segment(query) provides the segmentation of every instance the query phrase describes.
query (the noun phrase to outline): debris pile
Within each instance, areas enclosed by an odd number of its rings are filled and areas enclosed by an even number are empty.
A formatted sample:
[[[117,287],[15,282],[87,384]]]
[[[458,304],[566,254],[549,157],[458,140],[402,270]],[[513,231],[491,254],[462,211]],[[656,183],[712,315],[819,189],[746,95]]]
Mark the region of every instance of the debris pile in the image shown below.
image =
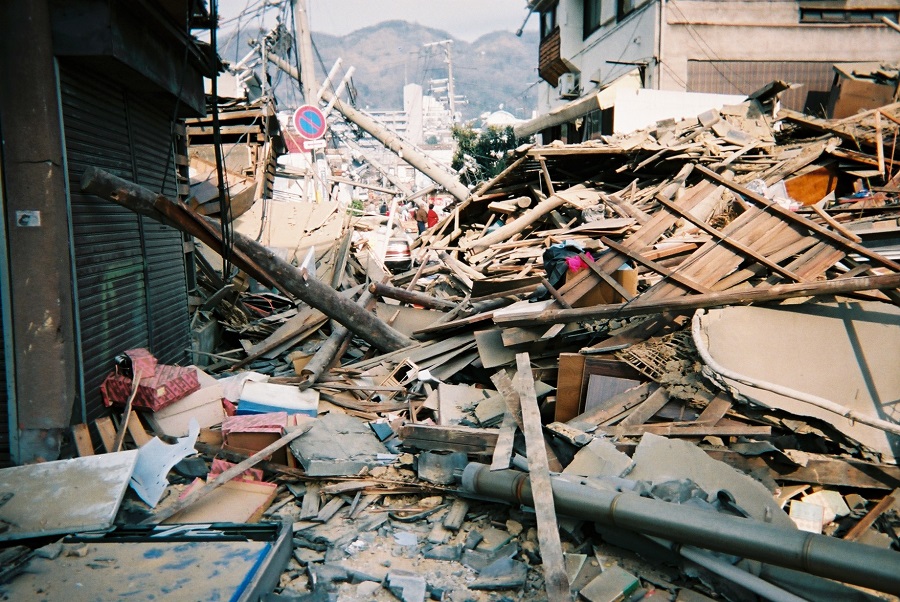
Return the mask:
[[[104,455],[93,456],[90,428],[75,429],[81,457],[67,461],[110,480],[100,517],[50,529],[20,522],[25,500],[17,484],[37,476],[52,491],[76,473],[56,463],[1,471],[6,540],[118,527],[104,542],[137,524],[160,537],[187,522],[213,540],[240,536],[219,523],[291,525],[270,534],[271,551],[248,578],[273,599],[527,600],[748,599],[889,599],[900,594],[900,418],[896,409],[900,394],[900,264],[894,262],[900,205],[900,166],[895,159],[900,103],[830,122],[771,108],[774,86],[737,106],[579,145],[524,146],[516,150],[503,173],[482,185],[413,243],[411,269],[395,274],[380,261],[378,242],[357,234],[349,216],[343,236],[294,265],[238,234],[229,259],[266,288],[243,281],[224,282],[209,265],[201,266],[197,319],[216,326],[216,348],[195,353],[195,387],[139,403],[148,354],[129,349],[128,374],[113,374],[123,420],[96,429],[113,435]],[[85,174],[85,189],[182,227],[217,248],[216,229],[189,209],[94,170]],[[63,557],[107,558],[97,540],[63,539]],[[48,551],[25,549],[38,574],[52,571]],[[21,576],[0,587],[11,596],[37,586]]]

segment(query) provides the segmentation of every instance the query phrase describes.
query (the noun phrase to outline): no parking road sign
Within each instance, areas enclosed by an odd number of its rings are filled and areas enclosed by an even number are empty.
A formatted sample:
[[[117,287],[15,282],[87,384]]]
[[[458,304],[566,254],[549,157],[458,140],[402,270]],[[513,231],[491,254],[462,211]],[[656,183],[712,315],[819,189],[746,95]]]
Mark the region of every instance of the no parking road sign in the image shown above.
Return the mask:
[[[324,114],[319,108],[311,105],[303,105],[296,110],[293,117],[293,123],[300,137],[306,140],[315,140],[321,138],[324,134],[327,126]]]

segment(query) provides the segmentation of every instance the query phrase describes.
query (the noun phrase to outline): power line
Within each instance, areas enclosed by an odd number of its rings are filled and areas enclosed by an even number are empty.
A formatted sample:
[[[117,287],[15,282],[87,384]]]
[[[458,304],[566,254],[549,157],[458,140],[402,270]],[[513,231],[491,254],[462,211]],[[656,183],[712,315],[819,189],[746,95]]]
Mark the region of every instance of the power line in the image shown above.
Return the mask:
[[[741,87],[736,84],[717,66],[717,62],[722,63],[724,62],[715,52],[713,48],[708,44],[690,22],[687,17],[676,3],[675,0],[669,0],[668,4],[674,8],[685,22],[685,26],[689,34],[697,44],[699,48],[709,60],[711,66],[735,89],[746,95],[746,93]]]

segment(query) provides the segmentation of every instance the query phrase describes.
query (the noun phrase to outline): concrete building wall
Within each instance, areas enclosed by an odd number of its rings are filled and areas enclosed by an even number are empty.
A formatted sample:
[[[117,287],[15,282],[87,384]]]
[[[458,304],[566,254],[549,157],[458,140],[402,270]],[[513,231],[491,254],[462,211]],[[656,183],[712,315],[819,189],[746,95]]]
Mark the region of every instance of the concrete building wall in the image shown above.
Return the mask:
[[[616,14],[617,0],[603,0],[601,4],[601,27],[585,38],[583,27],[584,0],[560,0],[557,9],[557,23],[560,29],[560,56],[580,79],[580,91],[583,95],[608,84],[638,65],[645,66],[644,87],[653,89],[706,91],[690,86],[690,62],[703,62],[736,84],[731,92],[750,93],[746,78],[741,77],[749,62],[760,61],[760,69],[772,70],[777,63],[820,64],[819,72],[833,62],[900,61],[900,34],[882,23],[801,23],[801,1],[794,0],[637,0],[631,13],[618,20]],[[543,81],[538,94],[538,113],[543,114],[572,100],[560,97],[559,90]],[[870,2],[872,6],[890,6],[891,2]],[[804,71],[795,67],[784,73],[799,73]],[[731,70],[729,62],[743,62]],[[771,80],[779,77],[774,71]]]

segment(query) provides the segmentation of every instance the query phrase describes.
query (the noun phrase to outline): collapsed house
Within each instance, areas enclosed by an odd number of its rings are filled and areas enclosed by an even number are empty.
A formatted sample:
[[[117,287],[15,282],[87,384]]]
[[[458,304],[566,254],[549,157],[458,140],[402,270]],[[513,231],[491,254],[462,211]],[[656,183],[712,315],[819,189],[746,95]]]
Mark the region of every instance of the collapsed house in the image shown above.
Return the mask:
[[[121,569],[157,536],[161,561],[188,561],[178,542],[197,539],[194,567],[208,567],[203,540],[235,546],[229,580],[211,579],[200,569],[177,574],[206,595],[277,593],[273,599],[498,599],[706,599],[885,599],[900,595],[898,580],[898,381],[900,264],[895,263],[899,173],[893,151],[900,121],[900,105],[892,104],[839,120],[823,121],[785,110],[772,116],[770,96],[763,92],[744,103],[581,145],[523,146],[510,155],[506,170],[474,191],[414,244],[415,263],[406,271],[390,271],[352,214],[327,249],[286,259],[237,234],[228,258],[261,286],[237,287],[206,267],[198,276],[196,315],[221,330],[216,353],[195,354],[195,367],[166,366],[145,350],[131,349],[103,381],[103,395],[115,415],[98,423],[99,443],[86,424],[74,429],[79,458],[0,471],[10,498],[0,509],[7,541],[115,528],[101,539],[74,535],[34,551],[25,544],[9,548],[8,594],[64,591],[67,576]],[[81,175],[82,190],[177,227],[220,249],[221,232],[210,219],[177,202],[96,168]],[[106,482],[90,517],[48,507],[47,516],[38,516],[24,498],[56,499],[48,491],[78,491],[77,482]],[[141,574],[130,587],[160,588],[158,579]]]

